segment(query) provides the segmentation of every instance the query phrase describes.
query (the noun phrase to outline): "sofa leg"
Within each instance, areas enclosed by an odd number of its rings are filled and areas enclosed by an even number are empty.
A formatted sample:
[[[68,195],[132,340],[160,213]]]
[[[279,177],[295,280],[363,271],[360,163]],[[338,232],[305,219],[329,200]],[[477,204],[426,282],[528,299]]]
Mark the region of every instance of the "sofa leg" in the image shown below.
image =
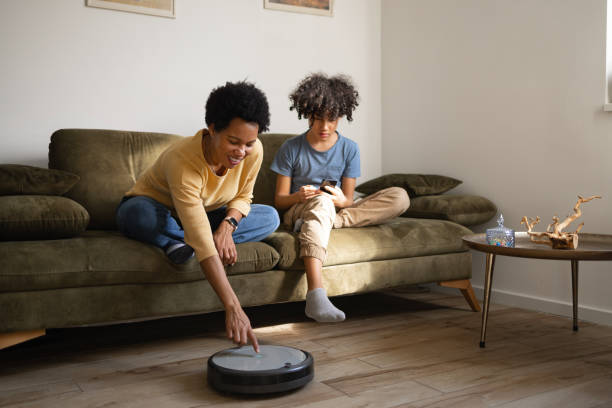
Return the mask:
[[[38,330],[23,331],[19,332],[5,333],[0,333],[0,349],[3,349],[19,343],[21,343],[32,339],[38,337],[45,335],[46,333],[45,329],[36,329]]]
[[[461,292],[471,308],[475,312],[479,312],[481,309],[478,301],[473,290],[470,280],[466,279],[464,280],[446,281],[442,282],[438,282],[438,285],[445,287],[455,288],[460,289]]]

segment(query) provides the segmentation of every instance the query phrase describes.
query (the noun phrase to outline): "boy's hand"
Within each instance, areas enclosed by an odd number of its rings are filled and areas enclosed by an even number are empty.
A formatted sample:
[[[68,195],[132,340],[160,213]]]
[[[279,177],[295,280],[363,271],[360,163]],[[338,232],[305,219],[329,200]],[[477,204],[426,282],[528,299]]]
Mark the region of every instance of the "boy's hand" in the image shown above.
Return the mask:
[[[297,194],[300,203],[306,202],[309,199],[314,197],[317,195],[323,193],[315,187],[311,185],[306,185],[299,188],[301,189],[295,193]]]
[[[327,186],[322,187],[328,192],[332,201],[336,207],[342,208],[346,207],[348,203],[346,197],[341,189],[337,187]]]

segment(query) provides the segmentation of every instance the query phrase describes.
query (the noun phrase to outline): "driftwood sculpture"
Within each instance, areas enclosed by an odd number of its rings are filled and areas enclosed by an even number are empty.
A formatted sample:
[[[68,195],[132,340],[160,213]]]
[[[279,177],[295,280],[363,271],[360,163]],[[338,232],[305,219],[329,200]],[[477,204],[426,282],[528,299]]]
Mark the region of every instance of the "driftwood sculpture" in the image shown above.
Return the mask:
[[[582,222],[574,232],[562,232],[569,224],[578,218],[582,215],[580,208],[581,204],[592,200],[602,198],[597,195],[586,198],[578,196],[578,200],[573,209],[574,213],[569,215],[566,219],[561,222],[559,217],[555,215],[552,223],[548,225],[546,232],[537,232],[533,231],[533,227],[541,221],[538,215],[535,219],[524,216],[520,222],[526,226],[531,240],[536,243],[545,244],[549,245],[556,249],[574,249],[578,247],[578,234],[584,224]]]

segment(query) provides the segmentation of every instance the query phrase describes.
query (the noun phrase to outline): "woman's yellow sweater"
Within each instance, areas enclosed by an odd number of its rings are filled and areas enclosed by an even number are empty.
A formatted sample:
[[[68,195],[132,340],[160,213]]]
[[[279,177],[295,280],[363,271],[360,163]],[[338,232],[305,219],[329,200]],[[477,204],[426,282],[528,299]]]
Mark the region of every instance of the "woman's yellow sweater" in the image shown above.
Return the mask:
[[[249,213],[253,195],[253,187],[263,159],[263,145],[257,140],[250,154],[239,164],[221,176],[216,175],[204,158],[202,139],[204,130],[200,130],[196,135],[177,142],[164,151],[151,167],[137,180],[135,185],[125,194],[129,196],[147,196],[156,200],[177,214],[185,233],[185,242],[195,250],[198,262],[217,253],[213,239],[211,228],[206,212],[214,210],[225,205],[229,208],[234,208],[245,216]]]

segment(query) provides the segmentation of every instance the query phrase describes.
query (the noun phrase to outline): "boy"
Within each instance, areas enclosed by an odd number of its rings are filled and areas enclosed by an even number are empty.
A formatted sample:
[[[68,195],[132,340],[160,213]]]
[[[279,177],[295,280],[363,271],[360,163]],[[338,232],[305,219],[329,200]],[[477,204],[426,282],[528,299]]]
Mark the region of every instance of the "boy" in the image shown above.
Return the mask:
[[[320,73],[311,75],[302,80],[290,96],[291,110],[296,109],[299,119],[308,118],[309,130],[303,134],[288,140],[282,145],[274,159],[270,169],[277,173],[275,205],[280,211],[285,210],[284,223],[297,232],[300,245],[300,257],[304,262],[308,287],[305,312],[307,316],[319,322],[337,322],[345,319],[345,314],[330,302],[322,283],[322,267],[326,257],[331,228],[357,227],[382,223],[403,213],[409,207],[409,199],[405,190],[398,187],[387,188],[364,198],[357,202],[353,201],[356,178],[360,176],[360,158],[358,145],[353,141],[344,137],[336,131],[339,120],[344,116],[352,122],[352,114],[358,103],[358,94],[349,78],[341,75],[330,77]],[[324,180],[331,180],[336,186],[320,186]]]

